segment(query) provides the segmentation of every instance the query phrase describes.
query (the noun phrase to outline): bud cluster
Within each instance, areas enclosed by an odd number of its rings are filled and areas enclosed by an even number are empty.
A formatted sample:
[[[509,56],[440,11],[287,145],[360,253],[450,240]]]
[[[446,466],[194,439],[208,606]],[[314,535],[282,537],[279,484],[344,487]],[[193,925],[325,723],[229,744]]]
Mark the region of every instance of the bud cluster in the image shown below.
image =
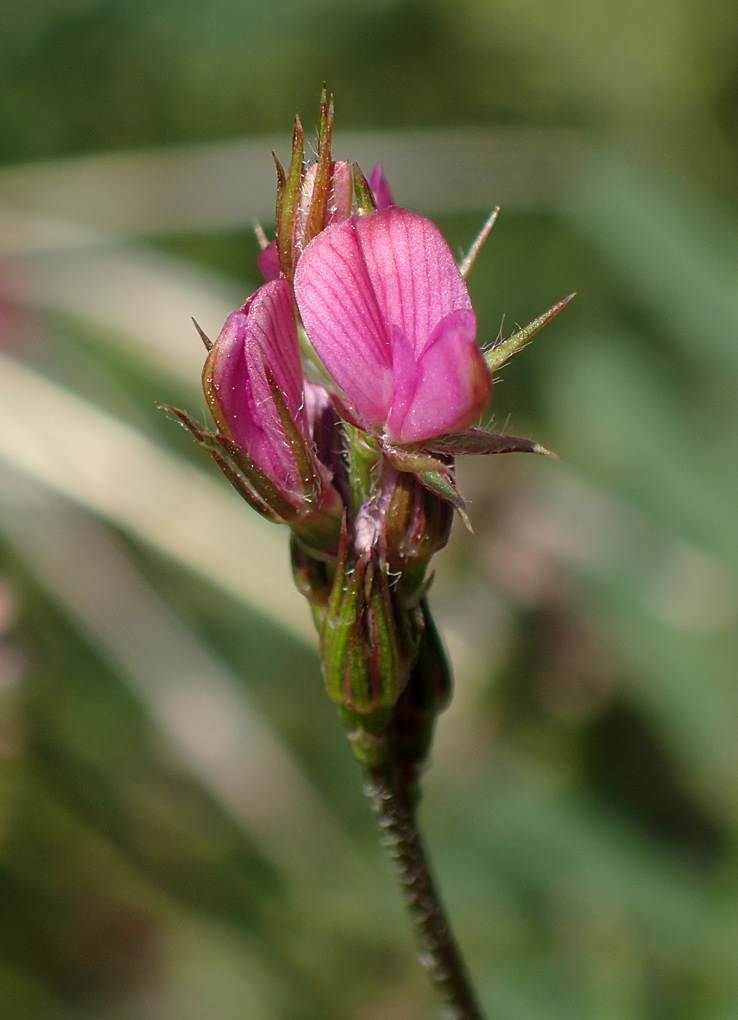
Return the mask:
[[[276,232],[271,242],[258,230],[262,248],[258,261],[265,282],[227,320],[214,344],[201,334],[208,350],[202,385],[217,431],[207,431],[181,410],[173,412],[210,454],[239,493],[264,517],[290,527],[293,571],[299,590],[308,598],[319,635],[322,666],[329,698],[336,704],[357,757],[371,767],[391,758],[412,787],[429,747],[435,719],[450,696],[450,673],[426,600],[429,560],[447,542],[454,510],[468,523],[464,502],[454,482],[454,456],[467,453],[548,452],[534,442],[473,427],[491,398],[492,372],[565,304],[561,302],[527,327],[483,353],[476,343],[476,320],[464,280],[482,239],[459,268],[439,230],[428,219],[396,205],[380,164],[366,178],[355,164],[332,160],[333,105],[323,92],[316,161],[306,160],[304,133],[298,117],[293,131],[291,160],[286,172],[277,160]]]

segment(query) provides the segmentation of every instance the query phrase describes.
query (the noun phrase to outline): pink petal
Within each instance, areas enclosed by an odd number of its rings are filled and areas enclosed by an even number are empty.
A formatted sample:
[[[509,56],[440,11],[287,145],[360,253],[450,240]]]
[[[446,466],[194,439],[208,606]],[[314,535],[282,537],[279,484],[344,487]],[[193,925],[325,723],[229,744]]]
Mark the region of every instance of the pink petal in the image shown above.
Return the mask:
[[[264,279],[268,282],[279,279],[281,271],[277,246],[276,239],[274,239],[264,248],[263,248],[257,257],[257,263]]]
[[[472,309],[467,289],[449,247],[438,228],[427,218],[399,207],[393,206],[356,218],[356,229],[369,281],[375,293],[386,331],[392,336],[394,327],[398,327],[411,345],[417,359],[427,345],[439,321],[456,309]]]
[[[431,339],[416,364],[412,392],[405,377],[408,371],[404,361],[395,372],[395,393],[386,426],[386,433],[389,439],[400,444],[418,442],[445,433],[458,431],[477,419],[489,401],[492,386],[490,374],[474,339],[475,321],[471,311],[460,310],[450,314],[439,323]],[[396,344],[395,351],[401,351],[402,347]]]
[[[392,367],[394,338],[397,330],[409,345],[416,362],[431,339],[438,322],[459,308],[472,312],[468,292],[451,253],[440,231],[427,218],[395,206],[352,218],[323,231],[306,247],[295,276],[295,294],[307,335],[326,368],[366,424],[375,428],[385,421],[393,399]]]
[[[395,204],[392,191],[383,170],[382,163],[378,162],[372,169],[369,174],[368,183],[374,197],[375,202],[378,209],[386,208]]]
[[[360,219],[353,217],[348,221],[325,228],[306,248],[298,264],[294,281],[295,295],[306,332],[316,352],[337,385],[342,388],[357,414],[369,425],[379,425],[384,421],[392,396],[391,344],[364,259],[357,228]]]
[[[287,485],[294,485],[297,476],[295,463],[286,441],[285,431],[274,403],[266,372],[268,367],[285,401],[287,408],[306,437],[307,431],[302,385],[302,371],[289,283],[283,279],[266,283],[250,298],[241,311],[230,314],[206,362],[203,378],[206,396],[219,429],[239,444],[253,461],[275,480]]]

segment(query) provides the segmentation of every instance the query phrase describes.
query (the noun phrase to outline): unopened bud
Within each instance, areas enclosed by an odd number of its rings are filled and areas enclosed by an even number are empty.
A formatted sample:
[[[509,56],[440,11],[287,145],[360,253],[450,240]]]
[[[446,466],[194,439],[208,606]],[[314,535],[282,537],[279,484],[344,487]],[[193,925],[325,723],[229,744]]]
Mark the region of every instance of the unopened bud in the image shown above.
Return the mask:
[[[384,496],[382,502],[385,509],[385,537],[388,562],[392,571],[400,575],[399,585],[407,598],[420,590],[424,579],[426,568],[432,556],[446,545],[450,532],[454,511],[447,501],[441,499],[419,482],[416,476],[408,472],[397,472],[387,467],[383,481]]]
[[[401,771],[404,784],[410,791],[416,787],[422,765],[426,761],[432,741],[436,718],[448,705],[452,691],[452,678],[444,648],[426,601],[422,600],[418,611],[417,622],[420,629],[420,637],[417,657],[406,686],[396,706],[391,725],[391,742],[393,757]]]
[[[292,281],[298,261],[310,241],[327,226],[347,220],[351,216],[352,200],[352,176],[350,163],[343,161],[332,161],[331,146],[334,119],[333,100],[328,100],[324,89],[322,97],[317,161],[308,167],[305,158],[305,136],[298,117],[295,122],[290,163],[286,174],[277,160],[278,195],[276,214],[276,247],[280,269],[288,281]],[[275,259],[270,255],[263,260],[265,271],[272,273]]]
[[[329,697],[337,704],[361,717],[373,728],[385,723],[407,680],[409,665],[403,651],[403,626],[391,590],[387,565],[374,546],[364,550],[356,557],[349,547],[351,543],[344,528],[333,586],[326,609],[321,635],[321,657]]]

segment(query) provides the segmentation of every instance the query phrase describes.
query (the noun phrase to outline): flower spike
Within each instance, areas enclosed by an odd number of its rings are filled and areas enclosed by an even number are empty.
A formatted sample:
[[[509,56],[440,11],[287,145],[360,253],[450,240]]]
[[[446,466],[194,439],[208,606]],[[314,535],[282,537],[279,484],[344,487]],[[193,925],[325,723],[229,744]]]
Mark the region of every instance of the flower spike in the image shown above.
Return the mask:
[[[268,520],[289,526],[292,570],[297,588],[308,600],[318,635],[324,683],[365,775],[366,788],[404,887],[423,957],[447,1015],[460,1020],[481,1020],[481,1014],[430,877],[415,819],[420,774],[429,754],[436,718],[451,698],[451,671],[428,605],[432,556],[446,545],[455,514],[472,530],[466,506],[456,483],[455,457],[516,452],[555,455],[531,439],[486,431],[477,424],[492,394],[492,374],[569,302],[571,295],[484,353],[476,343],[477,322],[465,282],[497,217],[495,208],[459,266],[438,228],[427,218],[397,205],[380,163],[365,177],[357,165],[332,158],[334,104],[323,86],[315,161],[308,160],[300,116],[295,117],[290,161],[286,171],[275,157],[277,184],[275,235],[270,241],[258,226],[258,264],[265,281],[226,321],[214,344],[195,323],[207,351],[202,383],[216,431],[208,431],[182,411],[168,409],[206,450],[245,502]]]

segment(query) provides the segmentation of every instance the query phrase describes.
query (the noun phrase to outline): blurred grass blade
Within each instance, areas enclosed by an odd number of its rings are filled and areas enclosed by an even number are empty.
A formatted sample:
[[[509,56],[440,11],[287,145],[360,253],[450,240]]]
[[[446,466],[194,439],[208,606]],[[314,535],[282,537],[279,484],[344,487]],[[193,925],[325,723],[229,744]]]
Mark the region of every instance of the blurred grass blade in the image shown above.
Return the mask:
[[[114,536],[100,524],[13,469],[0,466],[0,528],[66,613],[71,613],[82,630],[133,686],[161,727],[232,815],[241,822],[268,859],[292,872],[316,871],[325,859],[326,844],[346,854],[348,843],[330,812],[250,700],[243,686],[192,634],[135,569]]]
[[[49,253],[15,263],[22,280],[20,299],[35,308],[61,314],[95,333],[101,345],[112,344],[135,356],[147,373],[156,372],[194,392],[198,390],[204,359],[203,347],[192,321],[193,315],[208,335],[216,337],[228,313],[243,303],[244,293],[214,274],[168,255],[126,247],[92,249]]]
[[[657,166],[649,166],[641,156],[627,161],[607,150],[584,161],[585,176],[580,189],[574,192],[568,212],[581,232],[596,243],[602,259],[612,267],[633,296],[649,307],[660,327],[678,341],[683,351],[701,365],[707,359],[718,365],[738,369],[738,289],[735,282],[738,269],[738,224],[731,221],[732,213],[709,201],[704,193]]]
[[[8,208],[51,218],[57,217],[120,236],[137,237],[173,233],[251,228],[256,220],[269,223],[274,213],[275,181],[269,152],[285,153],[290,135],[82,157],[0,170],[0,194]],[[432,215],[485,210],[498,203],[506,210],[550,208],[577,157],[582,140],[572,130],[551,128],[498,127],[494,128],[452,128],[356,133],[335,131],[335,157],[355,160],[366,169],[381,159],[399,200]],[[4,245],[0,237],[0,254],[12,254]]]
[[[294,636],[313,645],[314,635],[306,605],[295,591],[289,574],[286,533],[248,512],[227,486],[165,451],[133,429],[6,356],[0,355],[0,458],[167,555],[275,621]]]

